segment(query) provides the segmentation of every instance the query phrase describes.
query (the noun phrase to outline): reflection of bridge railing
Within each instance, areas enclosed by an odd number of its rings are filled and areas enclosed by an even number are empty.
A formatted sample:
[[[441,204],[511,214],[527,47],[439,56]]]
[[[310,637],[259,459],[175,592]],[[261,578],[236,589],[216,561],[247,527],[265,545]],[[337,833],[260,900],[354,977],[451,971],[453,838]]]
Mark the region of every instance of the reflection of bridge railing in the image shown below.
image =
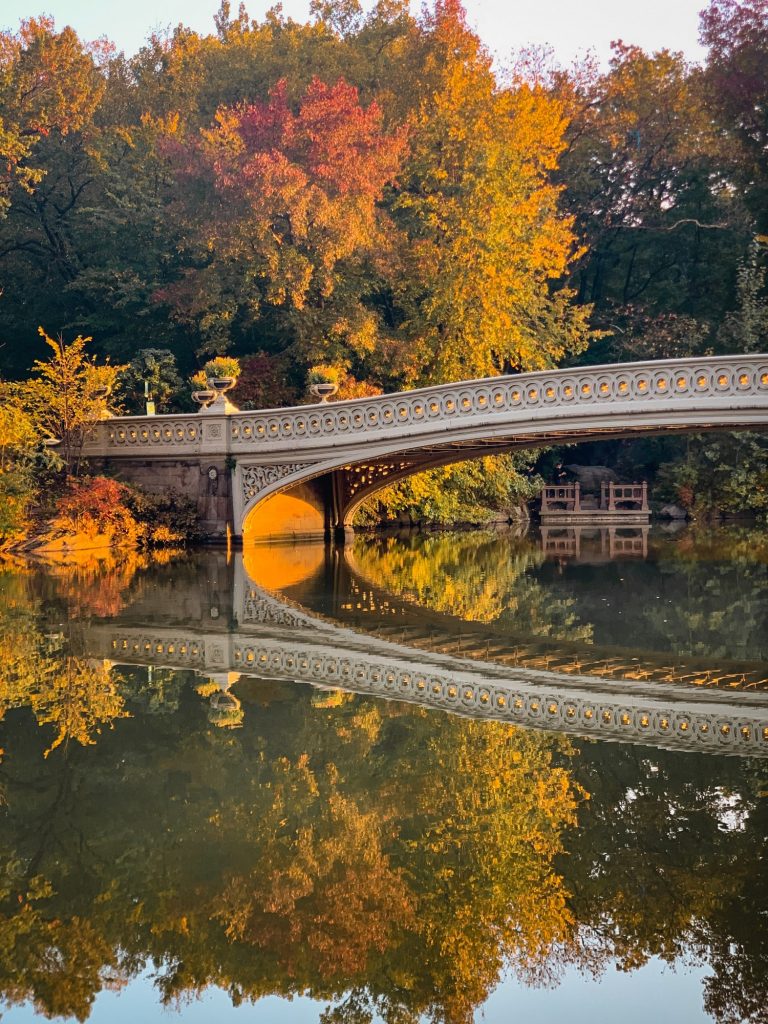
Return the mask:
[[[468,716],[607,739],[693,750],[760,756],[768,756],[768,694],[750,692],[737,694],[671,685],[662,690],[652,686],[623,687],[612,680],[475,661],[451,653],[428,652],[405,644],[368,636],[317,619],[250,587],[250,609],[262,623],[226,634],[110,624],[89,626],[86,632],[87,653],[118,663],[194,670],[204,676],[231,680],[231,672],[264,679],[294,681],[398,700]]]

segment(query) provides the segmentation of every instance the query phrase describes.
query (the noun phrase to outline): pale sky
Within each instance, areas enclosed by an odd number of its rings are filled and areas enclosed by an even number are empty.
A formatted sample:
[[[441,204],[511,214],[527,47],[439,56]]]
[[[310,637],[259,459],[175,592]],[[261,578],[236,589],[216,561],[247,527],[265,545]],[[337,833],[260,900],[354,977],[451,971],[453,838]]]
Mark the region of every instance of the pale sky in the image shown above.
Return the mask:
[[[470,22],[502,64],[513,50],[532,44],[549,44],[563,64],[591,47],[602,61],[607,57],[611,40],[620,38],[650,51],[665,48],[683,51],[690,60],[701,60],[703,52],[698,43],[698,14],[708,0],[464,0]],[[89,0],[0,0],[0,28],[15,30],[21,18],[42,13],[53,15],[59,28],[70,23],[86,41],[106,36],[128,53],[136,52],[150,31],[174,26],[181,22],[201,33],[211,32],[219,0],[118,0],[110,5]],[[308,16],[309,0],[284,0],[283,13],[303,22]],[[272,2],[253,0],[246,5],[250,15],[260,20]],[[232,10],[237,10],[239,0],[232,0]]]

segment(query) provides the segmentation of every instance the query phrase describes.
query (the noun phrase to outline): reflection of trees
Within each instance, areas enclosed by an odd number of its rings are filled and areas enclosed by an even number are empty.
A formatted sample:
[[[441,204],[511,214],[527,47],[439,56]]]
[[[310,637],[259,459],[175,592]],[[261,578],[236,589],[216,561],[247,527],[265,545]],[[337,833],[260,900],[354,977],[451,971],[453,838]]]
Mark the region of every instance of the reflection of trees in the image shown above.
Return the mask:
[[[704,653],[724,657],[744,657],[768,659],[768,637],[765,626],[768,621],[768,539],[759,531],[734,528],[709,533],[695,532],[667,548],[662,568],[665,588],[671,597],[666,613],[662,616],[659,609],[652,609],[651,622],[673,649],[693,654]]]
[[[28,577],[3,573],[0,577],[0,698],[0,719],[12,709],[29,708],[40,726],[52,725],[56,733],[47,753],[69,740],[84,744],[92,743],[102,727],[124,714],[124,700],[118,688],[119,678],[109,664],[67,654],[62,643],[63,634],[44,634],[39,602],[30,591]]]
[[[628,971],[656,956],[670,963],[697,961],[709,964],[712,972],[704,987],[705,1008],[722,1024],[765,1021],[768,989],[765,965],[768,943],[765,909],[768,904],[763,859],[767,820],[765,802],[752,765],[734,758],[711,759],[701,756],[600,744],[585,746],[574,775],[592,794],[580,811],[580,827],[569,835],[567,865],[562,865],[572,894],[571,905],[579,924],[579,939],[587,955],[596,954],[598,963],[608,956]]]
[[[354,698],[337,707],[312,707],[310,692],[272,684],[267,707],[250,706],[243,728],[233,733],[209,727],[205,704],[190,686],[180,691],[177,715],[158,715],[141,691],[129,717],[94,747],[64,746],[42,759],[43,742],[29,717],[9,717],[10,754],[1,771],[8,803],[0,841],[0,861],[13,866],[2,886],[0,989],[12,1003],[33,997],[44,1013],[85,1017],[97,989],[140,970],[150,957],[161,966],[159,988],[167,1001],[216,983],[238,1000],[309,991],[322,999],[351,991],[360,1006],[376,1006],[387,1020],[469,1020],[508,962],[528,976],[541,977],[573,928],[565,888],[551,864],[574,817],[574,793],[567,772],[551,763],[552,740],[547,736]]]
[[[562,639],[588,639],[591,634],[590,626],[579,621],[572,600],[564,599],[541,585],[530,572],[543,561],[543,553],[530,539],[474,531],[466,534],[421,534],[406,538],[357,538],[353,550],[354,562],[364,576],[385,589],[418,605],[476,622],[502,622],[531,636],[550,636]]]
[[[0,741],[8,753],[0,773],[6,803],[0,835],[0,991],[13,1004],[32,997],[42,1013],[86,1017],[98,989],[128,980],[154,960],[161,997],[170,1003],[214,983],[238,1001],[307,992],[332,1002],[328,1024],[349,1024],[379,1015],[386,1021],[469,1021],[508,965],[531,983],[550,984],[566,962],[600,971],[612,959],[627,971],[656,956],[671,963],[700,959],[712,968],[703,993],[708,1008],[721,1023],[765,1020],[766,896],[761,860],[766,826],[761,770],[739,760],[588,743],[579,755],[548,735],[352,697],[341,703],[312,702],[312,690],[245,680],[237,686],[247,710],[242,730],[222,732],[207,721],[207,705],[184,673],[147,679],[134,669],[126,696],[132,714],[93,746],[63,745],[43,758],[48,742],[29,715],[11,711]],[[175,713],[162,713],[162,691]]]
[[[718,659],[754,661],[768,660],[768,634],[764,628],[768,617],[768,551],[764,534],[754,530],[722,529],[709,534],[694,530],[672,540],[655,531],[651,535],[651,551],[649,561],[621,560],[599,565],[589,563],[557,565],[547,561],[529,572],[539,592],[559,599],[577,622],[590,622],[595,645],[606,644],[711,659],[712,669],[718,669]]]
[[[44,592],[23,575],[0,574],[0,719],[0,795],[0,992],[13,1004],[32,998],[43,1014],[85,1018],[100,987],[123,984],[151,961],[158,965],[160,994],[167,1002],[217,984],[237,1001],[307,992],[332,1002],[328,1024],[359,1024],[378,1012],[386,1022],[468,1021],[508,965],[535,984],[552,982],[565,961],[599,969],[612,959],[627,970],[657,955],[670,962],[697,957],[711,966],[703,997],[720,1024],[766,1021],[767,891],[761,855],[766,831],[765,778],[743,761],[587,743],[580,755],[550,736],[347,695],[344,700],[276,682],[242,680],[233,688],[247,710],[241,730],[211,728],[208,705],[187,673],[125,669],[118,675],[81,657],[45,627],[69,602],[66,580]],[[438,609],[446,588],[467,616],[527,617],[547,629],[549,584],[525,571],[539,561],[509,538],[422,537],[407,545],[380,541],[355,552],[362,569],[388,588]],[[744,592],[758,609],[759,577],[745,546],[729,568],[711,551],[704,574],[725,581],[718,603]],[[682,547],[678,572],[664,584],[696,599],[698,561]],[[656,567],[621,565],[637,602],[647,601]],[[191,586],[183,599],[202,614],[214,604],[205,579],[200,600]],[[564,611],[593,609],[560,580]],[[142,585],[132,580],[132,594],[144,601]],[[129,710],[113,731],[103,727]]]

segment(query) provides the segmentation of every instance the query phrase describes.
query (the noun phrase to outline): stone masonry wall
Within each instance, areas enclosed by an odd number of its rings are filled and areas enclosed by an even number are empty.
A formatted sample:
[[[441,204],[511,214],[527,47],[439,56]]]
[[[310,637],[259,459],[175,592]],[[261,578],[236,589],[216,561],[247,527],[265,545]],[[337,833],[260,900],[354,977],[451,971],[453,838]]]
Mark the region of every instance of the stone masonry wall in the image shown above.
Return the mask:
[[[231,489],[231,474],[224,459],[211,458],[203,460],[182,459],[172,460],[161,459],[135,460],[104,460],[102,464],[105,471],[116,478],[135,485],[152,494],[160,494],[175,491],[189,498],[196,505],[202,531],[211,539],[225,539],[228,525],[234,534]]]

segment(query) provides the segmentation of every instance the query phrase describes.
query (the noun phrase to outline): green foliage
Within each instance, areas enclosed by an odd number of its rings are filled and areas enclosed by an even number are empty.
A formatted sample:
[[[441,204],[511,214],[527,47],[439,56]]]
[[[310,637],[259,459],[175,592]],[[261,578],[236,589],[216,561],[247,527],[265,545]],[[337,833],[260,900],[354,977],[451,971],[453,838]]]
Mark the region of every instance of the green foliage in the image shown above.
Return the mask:
[[[174,491],[166,491],[160,494],[150,494],[137,487],[130,487],[127,492],[125,499],[127,507],[140,525],[140,534],[144,544],[151,546],[167,544],[179,546],[198,542],[203,539],[196,505],[188,498]]]
[[[29,509],[36,495],[36,486],[34,478],[28,467],[4,470],[0,475],[0,546],[6,541],[13,539],[22,532],[28,520]]]
[[[119,384],[129,412],[143,414],[147,400],[154,401],[158,413],[173,412],[182,403],[186,388],[178,370],[176,359],[173,353],[167,349],[142,349],[120,373]]]
[[[58,459],[43,443],[43,438],[32,417],[24,407],[22,393],[18,387],[0,380],[0,544],[15,539],[24,529],[27,524],[30,511],[38,495],[38,482],[46,480],[50,471],[59,465]]]
[[[737,301],[736,309],[726,315],[718,331],[718,341],[721,350],[735,352],[750,352],[759,351],[765,347],[768,336],[768,297],[766,293],[766,245],[755,240],[750,249],[748,256],[740,263],[737,275],[736,297]]]
[[[684,460],[662,464],[659,469],[659,496],[680,503],[696,517],[716,517],[722,513],[730,515],[755,515],[764,520],[768,517],[768,442],[763,435],[747,433],[722,436],[694,436],[690,438]]]
[[[635,45],[617,43],[607,72],[587,63],[579,72],[558,71],[550,78],[550,86],[560,98],[570,119],[567,135],[570,143],[555,177],[565,186],[564,198],[587,248],[572,277],[580,299],[594,303],[598,325],[612,331],[627,307],[651,316],[678,314],[717,323],[732,302],[734,268],[752,233],[743,199],[730,186],[730,154],[712,120],[701,70],[687,65],[682,54],[662,50],[651,56]],[[613,357],[610,339],[594,360]]]
[[[449,525],[464,523],[483,524],[497,519],[514,517],[525,503],[537,494],[541,486],[540,478],[529,474],[534,456],[522,455],[505,455],[486,457],[422,472],[383,489],[363,503],[356,515],[357,525],[368,525],[387,517],[407,516],[411,521]]]

